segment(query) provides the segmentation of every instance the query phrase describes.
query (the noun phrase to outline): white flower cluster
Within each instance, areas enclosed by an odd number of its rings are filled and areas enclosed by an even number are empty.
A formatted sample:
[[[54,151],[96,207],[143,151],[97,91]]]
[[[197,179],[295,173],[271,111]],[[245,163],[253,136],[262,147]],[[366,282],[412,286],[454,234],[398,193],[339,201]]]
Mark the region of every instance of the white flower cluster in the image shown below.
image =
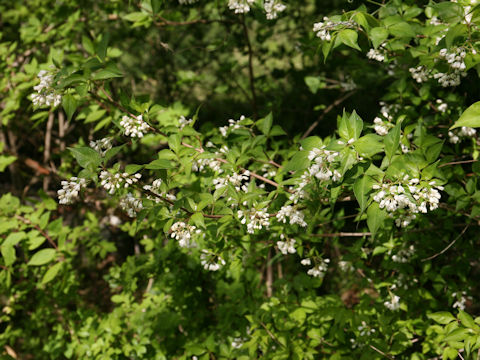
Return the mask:
[[[313,30],[316,34],[316,36],[325,41],[331,41],[331,36],[330,31],[334,30],[340,26],[347,28],[351,28],[355,27],[355,23],[352,21],[333,21],[327,17],[323,17],[323,22],[314,23]]]
[[[286,223],[287,219],[286,220],[287,216],[289,219],[289,223],[292,225],[297,224],[303,227],[307,227],[307,223],[304,220],[304,214],[294,206],[290,205],[284,205],[278,212],[276,216],[277,220],[281,222]]]
[[[260,230],[264,227],[268,229],[270,224],[269,219],[269,215],[266,211],[258,210],[253,208],[245,211],[241,210],[238,210],[237,215],[240,220],[242,224],[247,225],[247,232],[251,234],[255,233],[255,230]]]
[[[384,302],[384,306],[388,308],[388,309],[392,311],[396,311],[400,309],[400,297],[396,295],[392,294],[391,293],[391,297],[390,301],[386,301]]]
[[[283,12],[286,8],[286,6],[280,2],[276,0],[265,0],[264,5],[264,9],[266,13],[266,17],[268,20],[272,20],[277,18],[279,13]]]
[[[449,140],[450,143],[455,144],[461,142],[462,138],[474,137],[476,135],[476,131],[474,128],[466,127],[461,127],[460,131],[455,130],[451,131],[448,132]]]
[[[466,303],[469,298],[464,290],[462,292],[457,294],[456,292],[452,293],[452,297],[457,299],[453,305],[451,306],[454,308],[464,311],[466,306]]]
[[[376,61],[380,62],[384,62],[385,60],[385,53],[381,51],[378,49],[371,48],[366,55],[368,59],[376,60]]]
[[[101,185],[107,190],[109,194],[113,195],[117,189],[123,188],[127,188],[131,185],[137,182],[141,178],[141,174],[137,173],[131,175],[127,173],[117,173],[113,174],[107,171],[102,171],[100,174]]]
[[[420,65],[416,67],[409,68],[409,72],[410,72],[412,77],[417,83],[421,83],[425,82],[429,79],[431,71],[424,66]]]
[[[448,105],[441,99],[437,99],[436,102],[438,111],[445,113],[448,108]]]
[[[250,7],[254,2],[254,0],[229,0],[228,5],[229,9],[234,11],[236,14],[247,13],[250,11]]]
[[[187,248],[192,248],[197,246],[196,242],[193,239],[195,236],[201,233],[201,230],[192,225],[189,225],[184,222],[176,222],[171,226],[170,230],[170,234],[171,238],[178,240],[180,247]]]
[[[389,128],[390,123],[383,121],[380,117],[376,117],[374,120],[374,129],[377,134],[381,136],[384,136],[388,134]]]
[[[212,271],[217,271],[226,264],[224,260],[221,257],[217,256],[210,252],[206,250],[202,250],[202,251],[200,255],[201,265],[203,266],[205,270]],[[216,257],[219,260],[215,261]]]
[[[193,121],[193,119],[188,119],[183,116],[182,115],[179,119],[179,129],[182,130],[187,126],[191,124]]]
[[[371,336],[374,332],[375,334],[375,329],[367,325],[365,321],[362,321],[361,325],[357,327],[360,332],[360,336]]]
[[[328,264],[330,263],[330,259],[326,258],[327,259],[322,259],[321,258],[320,263],[317,264],[312,268],[307,271],[307,274],[313,277],[316,277],[323,278],[328,268]],[[311,265],[311,263],[310,259],[304,259],[301,261],[302,265],[307,266]]]
[[[410,245],[407,249],[403,249],[397,252],[398,253],[392,256],[392,261],[399,263],[407,263],[411,257],[415,252],[415,248],[414,245]]]
[[[242,115],[239,120],[229,119],[228,121],[229,123],[230,124],[219,128],[219,130],[223,137],[227,137],[228,131],[231,130],[235,130],[240,128],[239,122],[240,122],[246,118],[244,117],[246,116]]]
[[[371,187],[375,190],[378,190],[373,197],[373,200],[379,203],[379,207],[391,213],[392,218],[394,212],[403,209],[408,209],[410,213],[402,217],[400,221],[396,221],[396,226],[408,226],[411,220],[415,218],[413,214],[420,213],[428,213],[427,205],[431,212],[438,207],[441,196],[439,190],[443,190],[443,187],[436,185],[435,181],[432,181],[427,184],[420,184],[420,180],[416,178],[410,180],[407,174],[404,178],[404,183],[396,184],[391,184],[383,183],[380,185],[376,184]]]
[[[162,193],[160,189],[161,183],[162,185],[162,181],[161,179],[157,179],[153,181],[152,185],[144,185],[143,188],[144,190],[149,191],[157,195],[165,198],[170,201],[174,201],[176,200],[176,196],[172,194],[166,193]],[[147,199],[155,201],[156,203],[160,203],[162,200],[161,198],[153,196],[146,194]]]
[[[62,97],[53,87],[54,75],[46,70],[41,70],[37,75],[41,82],[33,88],[37,93],[32,94],[31,97],[34,106],[44,106],[44,105],[57,107],[61,103]]]
[[[128,216],[133,218],[137,216],[135,215],[143,209],[143,205],[141,199],[138,199],[134,197],[131,193],[127,193],[126,197],[122,198],[120,201],[120,205],[123,210],[126,211]]]
[[[99,153],[102,157],[105,156],[106,152],[112,148],[112,139],[110,138],[102,138],[102,139],[94,141],[90,141],[89,146]]]
[[[206,166],[210,167],[214,172],[222,173],[223,171],[221,168],[221,162],[215,159],[211,159],[203,158],[205,159],[200,159],[193,161],[192,166],[192,170],[196,172],[203,171]]]
[[[457,48],[452,52],[448,52],[446,48],[442,48],[439,53],[440,58],[445,59],[450,66],[452,71],[448,73],[443,73],[439,72],[433,75],[443,87],[454,86],[458,86],[461,81],[461,77],[464,77],[468,74],[464,71],[466,70],[466,65],[464,61],[466,54],[465,50],[462,48]]]
[[[145,133],[149,131],[150,127],[143,119],[143,115],[136,116],[135,118],[125,115],[121,119],[120,125],[124,128],[124,132],[126,136],[142,138]]]
[[[78,197],[81,189],[86,187],[86,180],[83,178],[71,177],[69,181],[61,181],[62,189],[58,190],[57,192],[60,204],[70,204],[74,202]]]
[[[281,234],[280,238],[286,241],[277,241],[277,246],[281,253],[285,255],[292,254],[296,253],[296,249],[295,246],[296,240],[292,238],[293,239],[285,239],[285,235]]]
[[[322,146],[320,149],[316,148],[312,149],[309,153],[308,158],[309,160],[315,162],[308,168],[308,172],[310,176],[314,176],[318,179],[322,181],[326,181],[330,180],[337,181],[341,178],[341,174],[335,169],[332,171],[329,166],[336,161],[336,159],[339,155],[339,153],[334,151],[325,150],[325,146]]]

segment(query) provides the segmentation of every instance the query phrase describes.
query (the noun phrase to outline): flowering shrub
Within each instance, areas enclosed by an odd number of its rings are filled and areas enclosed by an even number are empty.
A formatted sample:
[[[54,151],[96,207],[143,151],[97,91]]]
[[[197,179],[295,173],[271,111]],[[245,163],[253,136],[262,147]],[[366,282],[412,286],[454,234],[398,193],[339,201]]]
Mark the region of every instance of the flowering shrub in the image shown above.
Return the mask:
[[[0,5],[0,12],[7,14],[0,44],[3,95],[0,169],[10,185],[0,200],[1,271],[2,306],[0,344],[10,358],[199,359],[432,358],[477,358],[480,336],[475,275],[478,269],[476,238],[480,216],[476,127],[480,127],[480,102],[475,102],[480,62],[480,10],[473,1],[414,2],[393,0],[379,3],[316,6],[306,1],[298,8],[292,2],[272,0],[178,1],[105,2],[76,10],[75,1],[56,2],[37,0],[32,14],[26,15],[27,4]],[[40,141],[43,159],[38,158],[32,128],[45,128]]]

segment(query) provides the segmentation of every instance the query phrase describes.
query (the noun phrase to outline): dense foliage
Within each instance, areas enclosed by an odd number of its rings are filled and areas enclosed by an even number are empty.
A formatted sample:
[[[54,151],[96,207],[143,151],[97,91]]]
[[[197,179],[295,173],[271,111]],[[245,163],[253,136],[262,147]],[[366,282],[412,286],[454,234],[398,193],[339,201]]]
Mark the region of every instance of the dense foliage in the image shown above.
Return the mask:
[[[0,200],[0,344],[3,357],[17,359],[284,359],[348,358],[477,359],[480,352],[479,288],[475,278],[480,269],[477,240],[480,221],[479,144],[475,128],[480,127],[479,79],[480,63],[480,8],[475,1],[390,1],[170,0],[117,1],[32,0],[0,2],[0,177],[2,193]]]

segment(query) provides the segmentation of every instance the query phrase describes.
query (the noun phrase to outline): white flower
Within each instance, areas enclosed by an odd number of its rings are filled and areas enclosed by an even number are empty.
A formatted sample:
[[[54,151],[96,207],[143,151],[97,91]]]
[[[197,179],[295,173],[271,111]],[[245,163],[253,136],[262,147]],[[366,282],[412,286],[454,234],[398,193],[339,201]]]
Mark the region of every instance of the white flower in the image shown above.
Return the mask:
[[[71,177],[69,181],[61,181],[62,189],[58,190],[57,192],[60,204],[72,204],[79,196],[81,189],[86,187],[86,180],[83,178]]]
[[[339,21],[337,22],[333,21],[327,17],[323,17],[323,22],[318,22],[313,25],[313,30],[320,39],[326,41],[331,41],[331,36],[330,31],[334,30],[338,27],[351,28],[355,27],[355,23],[352,21]]]
[[[314,162],[307,170],[307,171],[310,176],[314,176],[318,179],[322,181],[328,181],[330,180],[337,181],[341,178],[341,174],[337,170],[333,169],[333,171],[330,167],[336,160],[340,153],[334,151],[326,150],[324,145],[320,148],[314,148],[309,152],[308,159]]]
[[[391,299],[390,301],[386,301],[384,302],[384,306],[388,308],[388,309],[392,311],[396,311],[400,309],[400,297],[392,294]]]
[[[207,250],[202,250],[200,256],[201,264],[204,268],[205,270],[212,271],[216,271],[218,270],[225,265],[225,261],[220,257]]]
[[[301,211],[296,209],[296,207],[289,205],[284,205],[279,211],[276,216],[277,220],[281,222],[286,223],[286,219],[288,216],[290,224],[297,224],[303,227],[307,227],[307,223],[304,220],[304,215]]]
[[[368,326],[365,321],[362,321],[361,325],[357,327],[360,332],[360,336],[369,336],[375,333],[375,329]]]
[[[109,194],[113,195],[117,189],[123,188],[127,188],[131,185],[137,182],[141,178],[141,174],[137,173],[131,175],[127,173],[117,173],[113,174],[107,171],[102,171],[100,174],[101,185],[107,190]]]
[[[54,75],[46,70],[41,70],[37,75],[40,80],[39,84],[33,87],[37,93],[31,94],[31,99],[34,105],[39,107],[42,106],[53,106],[55,107],[61,104],[62,96],[53,88]]]
[[[377,61],[382,62],[385,60],[385,55],[377,49],[373,49],[373,48],[369,50],[366,56],[368,57],[366,58],[372,59]]]
[[[266,14],[266,18],[270,20],[275,19],[277,18],[278,14],[278,13],[283,12],[286,8],[286,6],[276,0],[265,0],[264,3],[264,7]]]
[[[254,2],[254,0],[229,0],[228,5],[229,9],[234,11],[237,14],[243,13],[247,13],[250,11],[250,7]]]
[[[146,132],[150,131],[150,127],[143,119],[143,115],[136,116],[135,118],[124,115],[122,118],[120,125],[124,128],[124,132],[126,136],[142,138]]]
[[[107,151],[112,148],[112,139],[110,138],[102,138],[102,139],[94,141],[90,141],[89,146],[99,153],[102,157],[104,157]]]
[[[312,268],[307,271],[307,274],[313,277],[317,277],[322,278],[324,277],[327,270],[330,259],[326,258],[328,259],[321,259],[319,264],[318,264]]]
[[[410,72],[413,79],[418,83],[422,83],[427,81],[430,75],[430,70],[428,69],[424,66],[420,65],[415,68],[413,67],[409,69],[409,73]]]
[[[295,245],[296,241],[295,239],[287,239],[284,241],[277,241],[277,246],[281,253],[285,255],[292,254],[296,253]]]
[[[122,198],[120,202],[120,205],[124,211],[126,211],[129,217],[136,217],[137,212],[139,212],[143,209],[143,205],[141,200],[134,197],[131,193],[127,193],[126,197]]]
[[[189,225],[183,222],[176,222],[171,226],[170,230],[170,234],[171,238],[178,240],[180,247],[189,248],[196,247],[197,245],[193,238],[197,235],[201,233],[201,230],[197,229],[194,225]]]
[[[184,129],[185,126],[189,126],[193,121],[193,119],[187,119],[183,116],[181,116],[179,120],[179,126],[180,130]]]
[[[266,211],[258,210],[253,208],[248,210],[242,211],[244,210],[238,210],[237,215],[240,220],[242,224],[247,225],[247,232],[251,234],[255,233],[255,230],[261,230],[263,227],[268,228],[270,224],[269,221],[269,215]]]
[[[377,117],[374,120],[374,129],[377,134],[381,136],[384,136],[388,134],[388,128],[386,124],[381,118]]]
[[[307,258],[301,260],[301,264],[305,266],[310,266],[311,264],[311,259]]]
[[[240,122],[245,119],[245,116],[243,115],[238,119],[240,120],[229,119],[228,122],[230,124],[219,128],[219,130],[221,133],[223,137],[227,137],[228,133],[228,131],[231,131],[236,130],[241,128]]]
[[[440,99],[437,99],[436,102],[437,104],[437,108],[440,112],[445,113],[448,107],[448,105]]]

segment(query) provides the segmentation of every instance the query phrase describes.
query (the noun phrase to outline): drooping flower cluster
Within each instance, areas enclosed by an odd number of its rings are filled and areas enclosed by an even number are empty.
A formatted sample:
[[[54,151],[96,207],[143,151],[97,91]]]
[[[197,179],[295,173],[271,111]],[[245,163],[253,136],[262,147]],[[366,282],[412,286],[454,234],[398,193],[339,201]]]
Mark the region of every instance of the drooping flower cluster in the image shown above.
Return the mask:
[[[162,202],[162,198],[164,198],[169,201],[176,201],[176,196],[173,194],[163,192],[162,193],[160,188],[162,183],[162,179],[157,179],[153,181],[152,185],[145,185],[144,184],[143,189],[150,192],[158,196],[153,196],[148,194],[146,195],[147,199],[152,200],[158,203]]]
[[[72,204],[79,196],[81,189],[86,187],[86,180],[83,178],[71,177],[69,181],[61,181],[62,189],[58,190],[57,192],[59,200],[59,204]]]
[[[192,248],[197,246],[196,242],[194,241],[194,237],[201,234],[201,230],[192,225],[187,224],[181,221],[173,224],[170,229],[170,234],[171,238],[178,240],[180,247],[187,248]]]
[[[102,139],[94,141],[90,141],[89,146],[99,153],[102,157],[104,157],[107,151],[111,149],[112,147],[112,139],[110,138],[102,138]]]
[[[420,65],[416,67],[409,68],[409,72],[410,72],[412,77],[417,83],[421,83],[425,82],[429,79],[431,71],[424,66]]]
[[[407,263],[411,257],[415,253],[415,249],[414,245],[410,245],[407,249],[402,249],[392,256],[392,261],[399,263]]]
[[[127,193],[126,197],[122,198],[120,201],[120,205],[123,210],[126,211],[129,217],[136,217],[137,213],[141,211],[143,209],[143,205],[141,199],[135,198],[131,193]]]
[[[236,130],[242,127],[241,126],[241,125],[238,123],[245,119],[245,116],[243,115],[238,119],[240,120],[229,119],[228,122],[230,124],[219,128],[219,130],[223,137],[227,137],[229,131]]]
[[[296,240],[292,238],[292,239],[287,238],[286,240],[285,237],[282,233],[280,237],[280,238],[285,241],[277,241],[277,246],[281,253],[285,255],[292,254],[296,253],[296,249],[295,246]]]
[[[266,17],[268,20],[272,20],[277,18],[279,13],[283,12],[286,8],[286,6],[282,3],[276,0],[265,0],[264,5],[264,9],[266,13]]]
[[[436,99],[436,106],[439,112],[445,113],[447,111],[448,107],[447,103],[446,103],[441,99]]]
[[[447,73],[438,72],[433,75],[434,78],[438,80],[439,84],[445,87],[452,86],[456,86],[460,85],[461,81],[461,77],[465,77],[467,75],[466,71],[466,65],[464,61],[466,55],[466,51],[462,48],[455,48],[453,52],[449,52],[444,48],[439,51],[439,57],[446,60],[450,67],[450,71]]]
[[[308,168],[308,175],[313,176],[322,181],[328,181],[330,180],[337,181],[341,178],[341,174],[335,169],[330,168],[332,164],[336,161],[336,159],[339,155],[339,153],[334,151],[326,150],[324,145],[320,149],[314,148],[309,152],[308,159],[314,163]]]
[[[267,230],[270,224],[269,219],[269,214],[262,210],[257,210],[254,208],[246,210],[238,210],[237,215],[240,220],[242,224],[247,225],[247,233],[251,234],[255,233],[255,230],[260,230],[265,227]]]
[[[201,265],[203,266],[205,270],[212,271],[217,271],[226,264],[225,260],[207,250],[202,250],[200,256]]]
[[[368,59],[376,60],[376,61],[380,62],[384,62],[385,60],[385,56],[384,52],[383,52],[378,49],[371,48],[366,55]]]
[[[462,291],[461,293],[454,292],[452,293],[452,297],[456,299],[456,300],[452,306],[454,308],[464,311],[466,306],[467,300],[469,300],[469,296],[468,298],[466,291]]]
[[[150,130],[150,126],[143,120],[143,115],[139,115],[135,117],[131,117],[126,115],[124,115],[121,120],[120,125],[124,128],[124,132],[126,136],[141,138]]]
[[[292,225],[297,224],[303,227],[307,227],[307,223],[304,220],[304,214],[294,206],[290,205],[284,205],[278,212],[276,216],[277,220],[281,222],[286,223],[287,221],[287,216],[289,219],[289,223]]]
[[[53,106],[55,107],[61,104],[62,96],[53,88],[54,75],[46,70],[41,70],[37,75],[41,82],[33,88],[37,93],[31,94],[31,99],[35,107],[36,106]]]
[[[181,130],[185,128],[185,126],[189,126],[193,121],[193,119],[188,119],[183,116],[182,115],[179,119],[179,129]]]
[[[236,191],[241,191],[248,192],[248,185],[242,182],[249,180],[250,176],[250,172],[247,170],[242,173],[242,174],[238,173],[234,173],[231,175],[227,175],[223,177],[213,179],[213,184],[215,185],[215,189],[220,189],[224,187],[229,183],[233,185]]]
[[[360,336],[371,336],[376,331],[375,329],[370,327],[365,321],[362,321],[361,325],[357,327],[360,332]]]
[[[135,174],[121,173],[117,173],[119,172],[113,174],[108,171],[101,171],[100,176],[101,184],[109,194],[113,195],[117,189],[123,188],[127,188],[131,185],[137,182],[141,178],[141,174],[137,173]]]
[[[250,11],[250,7],[254,2],[254,0],[229,0],[228,5],[229,9],[234,11],[236,14],[247,13]]]
[[[400,297],[396,295],[392,294],[390,300],[388,300],[384,302],[384,306],[388,308],[388,309],[392,311],[396,311],[400,309]]]
[[[452,130],[448,132],[449,140],[450,143],[456,144],[462,141],[463,140],[461,139],[474,137],[476,134],[476,129],[468,127],[461,127],[460,130]]]
[[[374,120],[374,129],[377,134],[381,136],[384,136],[388,134],[389,128],[391,124],[382,120],[380,117],[376,117]]]
[[[396,226],[407,227],[414,218],[416,213],[427,213],[429,207],[431,212],[438,207],[441,196],[439,191],[443,190],[442,186],[436,185],[435,180],[428,183],[422,182],[417,178],[409,179],[407,174],[401,183],[389,183],[375,184],[372,188],[377,191],[373,197],[373,200],[378,203],[380,208],[386,210],[393,218],[393,213],[397,212],[403,209],[407,212],[402,214],[398,214],[400,217],[396,219]]]
[[[334,21],[327,17],[323,17],[323,22],[318,22],[313,25],[313,30],[320,39],[326,41],[331,41],[331,36],[330,32],[337,29],[337,27],[348,28],[353,28],[357,25],[352,21]]]
[[[307,271],[307,274],[313,277],[323,278],[325,275],[328,268],[328,264],[330,263],[330,259],[326,258],[327,259],[320,259],[319,263],[318,263],[312,268]],[[311,260],[309,259],[304,259],[301,261],[302,265],[307,266],[311,265]]]

